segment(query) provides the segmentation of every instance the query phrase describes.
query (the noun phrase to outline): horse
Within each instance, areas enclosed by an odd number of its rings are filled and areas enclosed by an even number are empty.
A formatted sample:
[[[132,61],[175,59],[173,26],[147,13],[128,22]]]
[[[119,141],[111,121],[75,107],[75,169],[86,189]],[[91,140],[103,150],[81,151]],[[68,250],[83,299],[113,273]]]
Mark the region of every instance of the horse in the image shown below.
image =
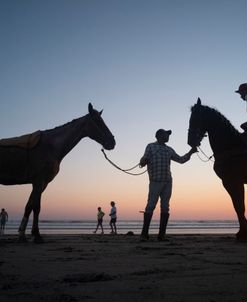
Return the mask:
[[[19,241],[23,242],[27,241],[25,232],[31,212],[33,211],[33,221],[31,233],[34,237],[34,243],[42,243],[44,241],[39,231],[39,215],[41,208],[41,196],[47,186],[55,177],[58,173],[60,164],[63,159],[79,142],[83,137],[88,137],[100,144],[104,149],[111,150],[115,148],[115,139],[111,132],[101,117],[103,110],[100,112],[94,109],[90,102],[88,105],[88,114],[79,118],[73,120],[61,126],[46,130],[34,132],[23,136],[0,140],[0,183],[4,185],[28,184],[32,184],[32,190],[25,207],[24,214],[19,227]]]
[[[200,98],[198,98],[197,103],[191,107],[191,114],[189,122],[188,143],[191,147],[198,147],[207,132],[209,141],[214,157],[214,165],[213,167],[216,174],[222,181],[224,187],[230,196],[239,222],[239,229],[236,235],[236,239],[242,241],[247,241],[247,221],[245,215],[244,186],[247,182],[247,140],[244,133],[240,133],[220,112],[213,108],[203,105],[202,104]]]

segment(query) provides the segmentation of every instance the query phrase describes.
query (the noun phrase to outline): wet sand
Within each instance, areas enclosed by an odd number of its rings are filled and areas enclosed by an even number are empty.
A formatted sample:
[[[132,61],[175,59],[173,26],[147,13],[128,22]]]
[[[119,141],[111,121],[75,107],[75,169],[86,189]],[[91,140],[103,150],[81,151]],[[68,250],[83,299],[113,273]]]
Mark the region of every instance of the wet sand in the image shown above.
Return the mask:
[[[152,236],[149,242],[139,242],[139,236],[115,235],[44,235],[45,244],[34,244],[31,239],[27,244],[18,244],[16,235],[7,235],[0,238],[0,249],[1,253],[0,264],[0,298],[2,302],[31,301],[97,301],[104,302],[119,301],[129,302],[150,301],[154,302],[159,301],[175,302],[184,301],[196,302],[231,301],[235,302],[247,301],[247,243],[236,243],[234,235],[168,235],[169,242],[157,242],[156,236]]]

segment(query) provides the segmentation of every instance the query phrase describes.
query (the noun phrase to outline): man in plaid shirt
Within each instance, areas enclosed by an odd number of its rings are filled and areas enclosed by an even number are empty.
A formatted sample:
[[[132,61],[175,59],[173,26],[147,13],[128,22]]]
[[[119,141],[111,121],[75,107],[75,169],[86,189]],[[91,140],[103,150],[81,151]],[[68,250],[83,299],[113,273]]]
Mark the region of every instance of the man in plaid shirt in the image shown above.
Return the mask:
[[[160,225],[158,237],[158,241],[164,241],[165,237],[166,229],[169,217],[169,203],[172,192],[172,177],[170,167],[171,160],[182,164],[188,161],[193,153],[197,151],[195,147],[183,156],[179,156],[172,148],[165,144],[169,141],[169,137],[172,132],[169,130],[159,129],[156,133],[156,142],[148,144],[144,154],[140,161],[140,166],[143,167],[147,165],[150,183],[149,184],[149,191],[147,205],[144,214],[144,222],[140,240],[148,240],[148,232],[153,213],[159,198],[161,203],[161,208]]]

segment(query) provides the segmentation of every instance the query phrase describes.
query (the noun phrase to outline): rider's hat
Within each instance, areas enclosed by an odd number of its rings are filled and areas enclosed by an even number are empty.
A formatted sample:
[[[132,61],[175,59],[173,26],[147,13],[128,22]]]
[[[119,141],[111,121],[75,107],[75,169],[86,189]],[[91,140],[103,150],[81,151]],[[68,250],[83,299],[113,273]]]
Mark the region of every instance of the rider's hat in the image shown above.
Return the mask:
[[[235,91],[236,93],[247,92],[247,83],[244,83],[239,86],[238,90]]]

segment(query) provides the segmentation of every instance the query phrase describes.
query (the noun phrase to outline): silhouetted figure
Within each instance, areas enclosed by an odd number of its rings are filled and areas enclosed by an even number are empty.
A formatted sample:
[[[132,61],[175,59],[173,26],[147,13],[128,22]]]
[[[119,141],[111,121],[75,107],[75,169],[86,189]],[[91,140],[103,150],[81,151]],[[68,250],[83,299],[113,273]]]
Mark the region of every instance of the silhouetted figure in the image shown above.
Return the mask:
[[[237,239],[247,241],[247,221],[245,215],[244,190],[244,186],[247,182],[247,151],[245,142],[242,138],[242,134],[234,128],[230,121],[223,116],[219,111],[201,104],[199,97],[197,103],[191,107],[191,115],[189,124],[188,139],[188,143],[191,147],[195,147],[199,146],[206,133],[208,134],[208,139],[214,155],[214,165],[213,167],[216,174],[222,181],[224,187],[231,197],[234,208],[236,212],[240,228],[236,235]]]
[[[97,219],[97,223],[96,230],[95,229],[94,233],[97,233],[98,228],[100,227],[101,229],[101,234],[104,234],[103,225],[103,218],[105,214],[102,210],[101,207],[98,207]]]
[[[235,92],[240,94],[241,99],[246,102],[247,102],[247,83],[242,83],[244,84],[240,84],[239,88]],[[246,135],[247,133],[247,122],[244,123],[240,125],[242,126],[240,126],[245,132]]]
[[[110,220],[111,234],[117,234],[116,222],[117,220],[117,209],[114,201],[111,201],[110,206],[111,204],[111,210],[109,215],[111,218]]]
[[[143,157],[140,159],[140,167],[147,165],[150,183],[149,184],[149,190],[148,199],[144,214],[144,222],[140,240],[145,241],[149,239],[148,232],[153,213],[159,198],[161,203],[160,225],[159,229],[158,240],[163,242],[165,239],[166,229],[169,217],[169,203],[172,192],[172,177],[170,169],[170,164],[171,160],[175,161],[179,163],[184,163],[188,161],[193,153],[196,152],[196,148],[192,148],[188,153],[183,156],[179,156],[172,148],[165,144],[169,141],[169,137],[172,131],[170,130],[159,129],[156,133],[156,142],[148,144]]]
[[[8,220],[8,214],[4,208],[1,210],[0,217],[0,235],[3,235],[4,233],[6,223]]]

